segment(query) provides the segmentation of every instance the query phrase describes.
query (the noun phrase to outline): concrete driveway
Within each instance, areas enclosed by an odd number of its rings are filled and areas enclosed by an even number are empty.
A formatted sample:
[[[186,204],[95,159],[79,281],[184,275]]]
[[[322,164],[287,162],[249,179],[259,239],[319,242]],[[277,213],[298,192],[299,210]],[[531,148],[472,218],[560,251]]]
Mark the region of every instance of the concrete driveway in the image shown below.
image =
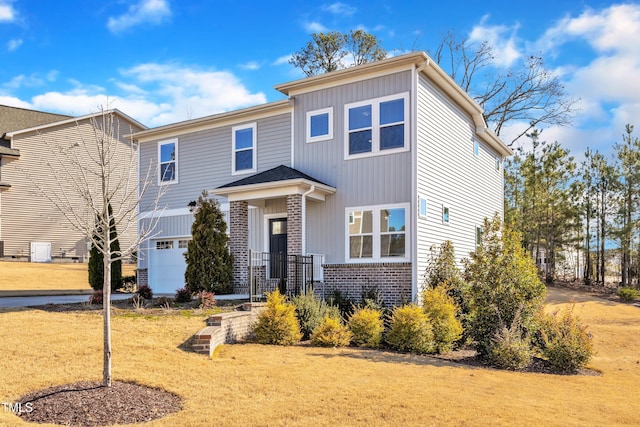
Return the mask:
[[[90,295],[84,294],[78,294],[74,295],[50,295],[28,296],[0,296],[0,308],[38,306],[50,304],[64,304],[86,302],[90,299]],[[112,294],[111,301],[131,298],[134,294]]]

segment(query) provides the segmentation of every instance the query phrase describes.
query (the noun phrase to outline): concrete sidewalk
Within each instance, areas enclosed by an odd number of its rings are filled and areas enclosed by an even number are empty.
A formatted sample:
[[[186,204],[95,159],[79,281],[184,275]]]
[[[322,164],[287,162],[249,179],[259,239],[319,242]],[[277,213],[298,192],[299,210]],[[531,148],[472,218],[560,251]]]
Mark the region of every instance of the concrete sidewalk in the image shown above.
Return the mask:
[[[73,289],[71,290],[10,290],[0,291],[0,298],[9,297],[19,297],[42,296],[52,296],[75,295],[85,295],[89,296],[94,292],[93,289]]]

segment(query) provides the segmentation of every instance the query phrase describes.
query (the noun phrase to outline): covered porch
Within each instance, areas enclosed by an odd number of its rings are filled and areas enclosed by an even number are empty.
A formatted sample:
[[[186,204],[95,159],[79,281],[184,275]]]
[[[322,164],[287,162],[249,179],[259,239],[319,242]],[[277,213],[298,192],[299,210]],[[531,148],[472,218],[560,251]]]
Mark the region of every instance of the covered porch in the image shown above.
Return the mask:
[[[319,203],[324,202],[326,197],[336,193],[335,188],[292,168],[282,165],[277,167],[230,183],[210,191],[216,195],[226,197],[229,202],[229,218],[230,251],[233,256],[233,282],[234,292],[253,295],[277,289],[284,293],[293,294],[304,291],[310,283],[322,278],[322,265],[325,257],[321,254],[308,254],[306,248],[306,206],[308,201]],[[258,219],[264,222],[264,236],[261,236],[262,248],[250,248],[250,232],[249,207],[261,208],[262,216]],[[279,206],[279,209],[271,209],[269,213],[265,213],[268,206]]]

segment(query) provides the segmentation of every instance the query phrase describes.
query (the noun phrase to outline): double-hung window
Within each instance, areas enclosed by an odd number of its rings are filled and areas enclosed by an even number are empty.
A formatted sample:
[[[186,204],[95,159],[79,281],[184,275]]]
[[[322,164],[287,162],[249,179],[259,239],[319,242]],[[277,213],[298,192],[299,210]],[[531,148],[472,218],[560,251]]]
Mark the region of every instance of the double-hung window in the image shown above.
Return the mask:
[[[388,205],[346,209],[346,225],[347,229],[346,244],[346,255],[347,261],[356,262],[397,261],[404,261],[409,259],[407,226],[409,222],[408,215],[409,211],[407,203],[399,205]]]
[[[158,180],[159,184],[163,184],[177,182],[177,155],[178,141],[176,140],[158,141],[158,155],[159,173]]]
[[[309,143],[325,140],[333,139],[333,107],[307,112],[307,121],[306,142]]]
[[[256,135],[256,123],[252,123],[254,124],[238,126],[232,128],[232,175],[255,172],[257,170]]]
[[[408,139],[409,131],[408,121],[409,111],[409,98],[408,93],[394,95],[345,105],[345,119],[346,123],[345,136],[345,158],[353,158],[387,154],[400,151],[407,151],[409,147]]]

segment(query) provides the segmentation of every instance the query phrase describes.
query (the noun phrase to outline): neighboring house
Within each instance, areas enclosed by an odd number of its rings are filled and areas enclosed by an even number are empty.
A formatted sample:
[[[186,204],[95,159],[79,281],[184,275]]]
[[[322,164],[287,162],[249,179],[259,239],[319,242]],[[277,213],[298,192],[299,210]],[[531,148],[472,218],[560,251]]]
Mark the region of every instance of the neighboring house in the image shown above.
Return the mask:
[[[480,107],[422,51],[275,86],[289,99],[142,131],[133,135],[140,143],[141,164],[152,162],[160,165],[157,184],[167,189],[161,201],[167,208],[159,219],[156,238],[140,248],[139,283],[148,282],[155,292],[173,292],[184,284],[185,253],[193,217],[187,206],[205,189],[217,196],[228,218],[231,251],[234,257],[234,287],[237,292],[248,292],[250,251],[268,253],[317,254],[323,269],[312,273],[326,291],[337,289],[357,299],[363,289],[377,287],[388,304],[415,298],[421,287],[430,247],[451,239],[459,261],[474,250],[484,218],[503,213],[503,159],[512,153],[485,125]],[[262,268],[273,270],[272,262],[262,262]]]
[[[91,119],[103,113],[99,113],[80,117],[72,117],[5,106],[0,106],[0,129],[2,136],[0,143],[0,259],[28,260],[45,262],[57,259],[64,260],[86,261],[88,257],[88,241],[83,234],[73,229],[53,204],[45,197],[37,194],[34,183],[46,183],[43,187],[57,187],[51,168],[55,167],[60,174],[65,173],[50,151],[56,147],[66,147],[96,144]],[[124,135],[145,129],[143,125],[117,110],[112,110],[119,133],[119,141],[127,141]],[[120,237],[124,243],[134,241],[137,230],[137,225],[132,231]],[[127,156],[137,154],[120,150],[125,166]],[[78,207],[83,202],[77,199]],[[81,156],[86,156],[83,149]]]

